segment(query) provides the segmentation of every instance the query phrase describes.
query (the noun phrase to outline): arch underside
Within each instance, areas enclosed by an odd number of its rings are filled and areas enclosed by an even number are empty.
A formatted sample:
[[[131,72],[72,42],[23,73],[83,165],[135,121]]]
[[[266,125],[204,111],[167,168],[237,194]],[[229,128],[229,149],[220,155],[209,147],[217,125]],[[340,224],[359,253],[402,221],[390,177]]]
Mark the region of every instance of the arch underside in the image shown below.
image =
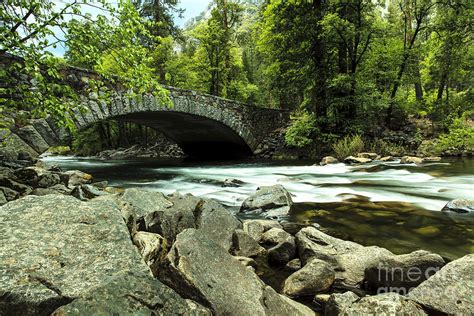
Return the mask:
[[[226,125],[215,120],[206,117],[180,112],[165,111],[161,112],[142,112],[125,114],[111,118],[112,119],[134,123],[150,127],[159,131],[178,144],[186,154],[192,157],[211,158],[232,158],[245,157],[251,155],[252,151],[249,146],[236,132]]]

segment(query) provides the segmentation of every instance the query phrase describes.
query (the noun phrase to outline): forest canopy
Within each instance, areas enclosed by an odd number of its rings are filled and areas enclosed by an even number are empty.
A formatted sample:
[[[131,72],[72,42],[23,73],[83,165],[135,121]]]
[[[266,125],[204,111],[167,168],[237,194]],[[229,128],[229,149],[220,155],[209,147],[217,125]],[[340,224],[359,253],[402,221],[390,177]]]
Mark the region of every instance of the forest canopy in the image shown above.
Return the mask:
[[[317,139],[332,140],[343,135],[359,135],[376,139],[386,129],[398,130],[411,118],[427,119],[441,136],[439,145],[459,143],[464,147],[474,148],[473,115],[473,2],[468,0],[391,0],[385,1],[355,0],[304,1],[262,0],[212,0],[207,11],[181,28],[175,24],[174,17],[182,13],[178,0],[120,0],[116,6],[106,1],[69,1],[59,4],[46,0],[13,0],[0,3],[0,52],[22,57],[22,61],[1,69],[0,112],[4,118],[12,118],[20,123],[21,110],[37,116],[54,115],[70,126],[66,114],[76,103],[63,100],[74,100],[73,92],[61,84],[52,84],[50,78],[58,76],[57,68],[66,64],[92,69],[106,78],[124,78],[131,89],[139,93],[155,92],[165,98],[166,94],[160,84],[195,90],[260,106],[293,110],[293,123],[287,131],[286,140],[290,146],[305,147]],[[20,73],[35,79],[36,90],[13,83]],[[102,13],[94,17],[82,12],[85,6],[100,7]],[[64,45],[66,52],[63,57],[53,56],[50,51],[55,45]],[[43,64],[49,69],[47,74],[40,70]]]

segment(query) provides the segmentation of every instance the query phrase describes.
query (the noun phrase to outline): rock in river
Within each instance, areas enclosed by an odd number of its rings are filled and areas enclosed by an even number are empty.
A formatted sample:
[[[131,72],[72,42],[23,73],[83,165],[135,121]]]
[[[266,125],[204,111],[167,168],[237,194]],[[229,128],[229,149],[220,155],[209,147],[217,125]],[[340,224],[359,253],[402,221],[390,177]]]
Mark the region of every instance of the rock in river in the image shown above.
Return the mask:
[[[143,311],[159,313],[174,308],[185,311],[189,308],[187,302],[172,290],[151,277],[148,268],[130,239],[130,236],[117,205],[110,201],[98,201],[82,202],[71,196],[49,195],[42,197],[30,196],[8,203],[0,208],[0,228],[2,232],[0,236],[0,310],[2,315],[48,315],[61,306],[73,302],[75,308],[63,307],[72,314],[88,314],[88,311],[97,309],[105,314],[112,314],[120,306],[131,304],[128,310],[134,312]],[[146,305],[139,302],[150,302],[154,304]]]
[[[474,212],[474,200],[462,199],[457,199],[450,201],[443,207],[442,211],[447,212],[463,213],[467,213]]]
[[[240,209],[240,212],[264,212],[265,217],[274,217],[284,215],[286,215],[290,209],[293,203],[290,193],[281,185],[276,185],[272,186],[263,186],[258,188],[255,194],[245,199]]]

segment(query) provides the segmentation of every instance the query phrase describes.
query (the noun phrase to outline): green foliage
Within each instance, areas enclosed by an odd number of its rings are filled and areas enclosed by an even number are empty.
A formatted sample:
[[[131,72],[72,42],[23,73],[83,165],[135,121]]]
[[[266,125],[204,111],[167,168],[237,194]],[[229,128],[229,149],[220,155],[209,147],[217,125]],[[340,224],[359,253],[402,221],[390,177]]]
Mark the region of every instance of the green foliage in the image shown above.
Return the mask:
[[[308,145],[312,142],[312,135],[318,131],[316,127],[316,118],[314,114],[310,114],[306,111],[297,112],[291,116],[292,122],[291,126],[287,130],[285,134],[285,140],[288,145],[300,148],[304,147]]]
[[[365,147],[365,143],[360,135],[348,135],[333,144],[332,148],[334,152],[337,159],[342,160],[349,156],[353,156],[359,153],[364,151]]]
[[[377,139],[377,140],[370,142],[365,142],[369,144],[364,148],[369,152],[370,152],[376,153],[382,156],[387,156],[391,155],[396,156],[401,156],[406,154],[407,153],[407,149],[403,146],[401,145],[388,142],[381,139]]]
[[[472,118],[468,121],[468,114],[466,114],[462,117],[454,120],[453,124],[450,127],[448,133],[440,135],[436,144],[435,148],[438,154],[449,152],[454,153],[461,153],[465,151],[470,152],[474,152],[474,130]]]
[[[97,130],[97,126],[92,126],[83,131],[75,133],[74,137],[73,135],[72,149],[75,154],[81,156],[90,156],[95,154],[99,152],[103,149],[100,134]]]

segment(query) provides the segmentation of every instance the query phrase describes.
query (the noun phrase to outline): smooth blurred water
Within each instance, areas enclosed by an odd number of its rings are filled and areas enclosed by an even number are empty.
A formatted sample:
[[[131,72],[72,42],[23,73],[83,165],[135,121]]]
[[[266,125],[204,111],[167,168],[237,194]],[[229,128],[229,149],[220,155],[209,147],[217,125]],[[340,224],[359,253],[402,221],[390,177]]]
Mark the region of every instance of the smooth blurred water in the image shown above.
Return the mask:
[[[457,198],[474,198],[474,160],[470,158],[446,160],[442,162],[422,165],[403,165],[398,162],[379,162],[358,166],[349,166],[342,164],[323,166],[312,166],[305,162],[263,162],[253,161],[208,163],[164,160],[155,160],[109,161],[68,157],[44,157],[44,161],[51,164],[56,164],[66,170],[78,169],[92,174],[96,180],[108,180],[110,185],[127,188],[134,187],[160,191],[166,194],[177,191],[216,199],[236,210],[244,199],[253,193],[260,186],[281,184],[292,194],[296,206],[287,220],[307,222],[317,222],[347,235],[354,240],[368,244],[376,244],[373,238],[402,239],[399,244],[408,244],[405,248],[390,247],[399,251],[415,249],[420,245],[426,248],[426,244],[442,244],[442,239],[452,239],[451,233],[456,232],[460,247],[456,247],[452,242],[447,246],[443,244],[441,248],[446,256],[455,257],[467,252],[474,252],[474,236],[472,230],[472,216],[466,216],[460,221],[440,212],[447,201]],[[432,218],[435,211],[439,219],[435,221],[420,221],[418,226],[408,228],[401,224],[420,217],[426,219]],[[228,178],[235,178],[245,183],[240,187],[222,187],[222,182]],[[415,235],[420,231],[426,243],[417,240],[407,243],[410,234]],[[370,221],[370,232],[358,232],[355,227]],[[333,215],[321,216],[314,212],[322,208]],[[388,207],[391,211],[393,221],[387,221],[391,214],[382,214]],[[426,229],[416,230],[421,228],[435,225],[436,229]],[[366,212],[365,217],[354,216],[362,212]],[[387,229],[394,232],[383,237]],[[374,218],[368,218],[367,214],[372,214]],[[385,242],[378,242],[382,247]],[[457,249],[449,251],[453,246]],[[363,229],[368,230],[367,224]]]

